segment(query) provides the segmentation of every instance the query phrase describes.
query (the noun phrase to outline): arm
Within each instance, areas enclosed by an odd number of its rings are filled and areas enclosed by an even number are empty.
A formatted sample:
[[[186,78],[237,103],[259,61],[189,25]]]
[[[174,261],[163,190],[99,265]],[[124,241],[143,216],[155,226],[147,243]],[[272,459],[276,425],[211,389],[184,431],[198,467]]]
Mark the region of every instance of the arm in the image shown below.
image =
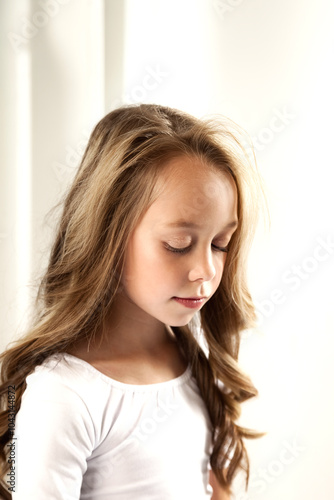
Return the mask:
[[[214,474],[212,470],[210,470],[210,472],[209,481],[213,489],[213,496],[212,494],[211,500],[231,500],[230,493],[224,489],[223,488],[218,481]]]
[[[17,474],[17,482],[13,500],[43,500],[49,498],[62,498],[65,491],[67,500],[79,500],[83,475],[87,467],[86,459],[90,455],[94,439],[93,427],[86,406],[77,393],[72,390],[59,380],[55,380],[43,372],[42,378],[29,385],[23,395],[21,407],[16,418]]]

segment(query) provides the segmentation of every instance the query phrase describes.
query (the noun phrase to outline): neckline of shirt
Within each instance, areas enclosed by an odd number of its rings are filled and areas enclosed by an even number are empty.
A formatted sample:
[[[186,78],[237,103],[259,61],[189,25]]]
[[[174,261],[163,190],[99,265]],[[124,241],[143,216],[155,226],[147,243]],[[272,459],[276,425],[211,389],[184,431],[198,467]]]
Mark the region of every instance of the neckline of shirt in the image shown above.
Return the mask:
[[[156,390],[154,389],[163,388],[174,387],[179,386],[187,382],[192,375],[192,371],[189,363],[186,369],[182,374],[175,378],[162,382],[155,383],[149,384],[131,384],[119,381],[103,373],[92,365],[86,361],[71,354],[67,353],[61,353],[62,358],[66,361],[71,364],[73,363],[100,378],[105,381],[110,385],[124,390],[139,391]]]

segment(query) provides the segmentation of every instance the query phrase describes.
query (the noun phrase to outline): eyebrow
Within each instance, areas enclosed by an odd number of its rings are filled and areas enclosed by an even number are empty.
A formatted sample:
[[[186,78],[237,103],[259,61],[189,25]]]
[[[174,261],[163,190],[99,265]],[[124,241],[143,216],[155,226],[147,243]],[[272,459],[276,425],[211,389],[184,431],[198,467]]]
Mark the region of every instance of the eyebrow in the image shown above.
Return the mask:
[[[184,228],[191,229],[195,229],[199,228],[199,225],[193,222],[182,219],[180,219],[173,222],[166,224],[167,227]],[[234,220],[227,224],[224,228],[224,230],[229,229],[235,229],[238,225],[238,221]]]

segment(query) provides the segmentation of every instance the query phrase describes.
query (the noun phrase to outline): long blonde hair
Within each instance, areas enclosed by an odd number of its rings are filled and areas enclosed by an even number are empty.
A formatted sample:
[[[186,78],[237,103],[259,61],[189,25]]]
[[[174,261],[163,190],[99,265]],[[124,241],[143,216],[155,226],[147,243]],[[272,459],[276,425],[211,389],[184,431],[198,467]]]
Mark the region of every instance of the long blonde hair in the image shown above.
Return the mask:
[[[237,363],[241,331],[251,326],[255,317],[253,304],[247,287],[245,266],[247,251],[255,227],[258,195],[258,176],[231,125],[213,120],[199,120],[185,113],[163,106],[145,104],[118,108],[107,115],[95,126],[76,176],[65,200],[63,211],[45,275],[41,282],[36,305],[36,318],[29,332],[1,355],[2,363],[1,371],[0,456],[3,477],[8,469],[6,447],[9,441],[7,388],[9,384],[16,387],[16,412],[19,410],[27,376],[49,356],[57,352],[64,352],[80,340],[90,340],[102,326],[104,318],[120,288],[124,253],[130,234],[152,200],[155,183],[163,166],[170,158],[185,155],[202,159],[203,163],[232,176],[238,189],[238,227],[232,238],[222,280],[217,291],[200,312],[201,326],[208,348],[209,355],[204,354],[189,326],[173,328],[174,333],[191,366],[211,418],[213,446],[211,465],[220,483],[228,488],[239,466],[249,471],[247,454],[243,441],[243,437],[254,437],[258,435],[237,425],[241,402],[257,394],[256,390],[248,377],[241,372]]]

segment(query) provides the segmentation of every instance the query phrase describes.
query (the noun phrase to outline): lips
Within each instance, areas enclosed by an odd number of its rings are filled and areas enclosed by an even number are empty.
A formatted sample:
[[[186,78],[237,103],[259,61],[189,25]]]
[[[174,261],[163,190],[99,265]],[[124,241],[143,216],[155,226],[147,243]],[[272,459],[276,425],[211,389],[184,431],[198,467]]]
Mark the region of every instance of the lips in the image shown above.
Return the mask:
[[[205,303],[206,299],[206,297],[191,297],[185,298],[177,297],[173,297],[173,300],[186,307],[193,309],[199,308]]]

